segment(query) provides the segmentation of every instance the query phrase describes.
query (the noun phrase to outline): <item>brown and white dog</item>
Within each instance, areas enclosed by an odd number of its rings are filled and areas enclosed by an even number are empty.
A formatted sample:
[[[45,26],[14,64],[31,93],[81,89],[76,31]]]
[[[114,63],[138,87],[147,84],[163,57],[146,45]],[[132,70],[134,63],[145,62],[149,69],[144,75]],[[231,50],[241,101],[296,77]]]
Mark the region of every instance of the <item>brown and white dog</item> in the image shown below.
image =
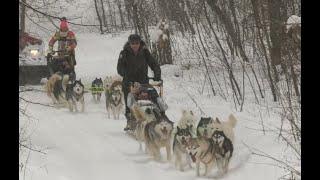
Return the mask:
[[[65,97],[66,89],[69,79],[69,75],[63,75],[56,73],[52,75],[46,83],[45,87],[46,93],[47,91],[47,96],[51,98],[53,102],[53,104],[57,105],[59,104],[63,104],[67,105],[66,102],[67,104]]]

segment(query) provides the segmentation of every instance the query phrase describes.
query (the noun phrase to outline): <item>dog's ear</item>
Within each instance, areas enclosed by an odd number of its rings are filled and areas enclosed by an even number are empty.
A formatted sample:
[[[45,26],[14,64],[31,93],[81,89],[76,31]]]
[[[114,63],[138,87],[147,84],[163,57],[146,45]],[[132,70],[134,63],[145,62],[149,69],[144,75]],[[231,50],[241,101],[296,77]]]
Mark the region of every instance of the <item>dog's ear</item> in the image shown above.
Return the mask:
[[[190,110],[190,114],[193,116],[194,115],[192,110]]]
[[[180,129],[179,126],[177,126],[177,130],[179,133]]]
[[[220,120],[216,117],[216,122],[220,124],[221,124]]]

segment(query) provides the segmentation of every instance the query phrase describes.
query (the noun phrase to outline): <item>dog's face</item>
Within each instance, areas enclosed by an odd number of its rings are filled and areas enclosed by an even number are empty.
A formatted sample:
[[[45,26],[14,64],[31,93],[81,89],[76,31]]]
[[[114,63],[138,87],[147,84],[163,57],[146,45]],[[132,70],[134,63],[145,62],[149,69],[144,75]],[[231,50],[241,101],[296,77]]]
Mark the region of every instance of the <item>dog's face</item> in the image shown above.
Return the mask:
[[[211,124],[213,123],[213,119],[209,117],[210,118],[206,118],[202,117],[201,118],[197,127],[197,133],[199,134],[196,134],[200,137],[210,138],[212,135],[212,128],[211,130],[212,125]]]
[[[77,94],[82,94],[84,91],[84,86],[81,81],[81,78],[80,80],[76,80],[73,85],[73,91]]]
[[[224,131],[217,130],[213,132],[212,137],[213,138],[211,138],[214,145],[219,145],[221,148],[223,141],[224,141],[226,137],[224,133],[222,132]]]
[[[105,89],[110,89],[110,88],[112,84],[112,77],[110,76],[106,76],[106,78],[104,80],[104,85]]]
[[[186,127],[188,128],[179,128],[179,126],[177,126],[177,130],[176,137],[177,141],[184,145],[187,145],[187,142],[189,142],[192,136],[190,132],[191,127],[189,126]]]
[[[201,148],[198,142],[194,140],[193,141],[189,141],[187,148],[187,151],[191,158],[193,162],[196,162],[197,157],[201,154]]]
[[[121,101],[121,92],[118,90],[114,91],[112,91],[111,97],[114,102],[118,102]]]
[[[173,129],[173,124],[165,120],[160,120],[155,126],[155,132],[159,134],[163,139],[169,139],[171,137],[171,133]]]

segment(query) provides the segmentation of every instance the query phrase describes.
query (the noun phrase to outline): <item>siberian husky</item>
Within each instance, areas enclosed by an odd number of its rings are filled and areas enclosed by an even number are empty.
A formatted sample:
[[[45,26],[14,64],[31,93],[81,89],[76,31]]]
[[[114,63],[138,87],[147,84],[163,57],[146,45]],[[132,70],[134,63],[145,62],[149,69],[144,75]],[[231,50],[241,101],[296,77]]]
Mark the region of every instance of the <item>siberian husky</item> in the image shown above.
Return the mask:
[[[72,83],[70,80],[69,82],[66,89],[66,99],[68,102],[70,112],[72,112],[75,110],[77,113],[78,111],[78,105],[80,102],[80,111],[83,112],[84,112],[84,105],[85,107],[84,100],[84,86],[81,81],[81,78],[80,80],[76,80]]]

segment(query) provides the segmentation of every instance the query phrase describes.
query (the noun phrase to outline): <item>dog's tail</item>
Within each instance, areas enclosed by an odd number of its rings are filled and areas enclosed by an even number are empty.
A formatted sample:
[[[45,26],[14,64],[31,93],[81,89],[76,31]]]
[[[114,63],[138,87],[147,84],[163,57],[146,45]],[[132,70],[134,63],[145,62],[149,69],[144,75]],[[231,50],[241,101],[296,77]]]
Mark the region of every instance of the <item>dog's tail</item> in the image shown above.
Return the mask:
[[[233,114],[230,114],[228,118],[228,122],[233,129],[236,125],[237,123],[237,120]]]

